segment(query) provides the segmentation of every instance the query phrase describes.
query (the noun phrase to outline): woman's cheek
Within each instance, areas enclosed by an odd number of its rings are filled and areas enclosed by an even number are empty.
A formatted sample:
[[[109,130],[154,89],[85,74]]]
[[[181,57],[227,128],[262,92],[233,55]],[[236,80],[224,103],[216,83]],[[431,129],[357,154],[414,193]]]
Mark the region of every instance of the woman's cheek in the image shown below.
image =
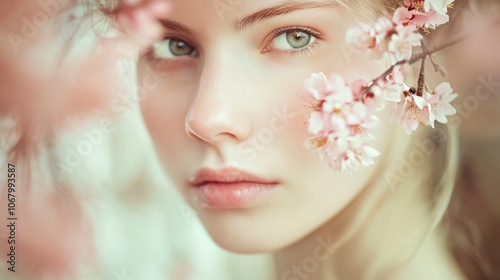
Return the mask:
[[[141,111],[147,127],[156,144],[160,144],[164,146],[175,144],[174,140],[179,134],[179,132],[183,132],[183,128],[184,118],[187,111],[185,102],[181,102],[184,98],[181,96],[187,96],[187,91],[178,89],[175,84],[167,82],[163,83],[161,87],[150,92],[147,97],[141,103]]]

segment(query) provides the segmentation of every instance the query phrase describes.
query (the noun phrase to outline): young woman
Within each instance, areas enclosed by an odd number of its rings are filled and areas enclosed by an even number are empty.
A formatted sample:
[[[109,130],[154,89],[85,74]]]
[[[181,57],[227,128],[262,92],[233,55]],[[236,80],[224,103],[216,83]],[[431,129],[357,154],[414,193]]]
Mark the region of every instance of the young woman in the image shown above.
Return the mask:
[[[162,83],[149,91],[141,103],[142,112],[165,170],[186,200],[196,211],[213,240],[225,249],[240,253],[273,252],[277,279],[464,279],[463,274],[455,263],[445,243],[446,230],[437,224],[442,217],[450,197],[457,168],[457,146],[453,130],[446,126],[422,130],[408,138],[401,127],[391,125],[387,114],[381,114],[381,124],[375,131],[377,139],[374,145],[382,154],[373,166],[361,168],[355,175],[333,172],[316,154],[303,148],[304,140],[308,138],[307,121],[309,113],[300,94],[304,91],[304,82],[313,72],[336,73],[370,79],[379,75],[388,67],[384,62],[369,60],[368,56],[350,53],[343,42],[348,28],[356,25],[358,20],[370,20],[396,6],[397,2],[277,1],[184,1],[171,1],[172,15],[161,22],[165,28],[164,39],[142,55],[138,68],[138,81],[145,80],[151,70],[162,76]]]

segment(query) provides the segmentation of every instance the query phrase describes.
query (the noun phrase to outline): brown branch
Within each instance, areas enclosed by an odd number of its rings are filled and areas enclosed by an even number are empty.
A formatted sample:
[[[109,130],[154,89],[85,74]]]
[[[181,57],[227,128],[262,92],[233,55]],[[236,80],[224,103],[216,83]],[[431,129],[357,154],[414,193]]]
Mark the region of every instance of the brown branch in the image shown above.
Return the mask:
[[[468,34],[470,33],[466,32],[456,36],[452,39],[441,45],[439,45],[423,51],[420,53],[413,56],[408,62],[410,65],[418,61],[424,57],[432,54],[442,50],[443,49],[450,47],[466,39]]]
[[[453,38],[445,43],[441,45],[435,46],[431,48],[426,48],[420,53],[414,55],[408,60],[402,60],[397,62],[379,76],[372,80],[370,84],[367,88],[362,91],[361,96],[367,94],[371,89],[378,81],[383,79],[393,71],[396,66],[401,65],[407,63],[411,65],[427,56],[428,56],[444,49],[459,43],[467,38],[468,32],[463,33],[458,35]]]
[[[424,56],[424,58],[422,60],[417,87],[417,91],[416,92],[417,96],[422,96],[423,94],[423,90],[425,82],[425,64],[427,56]]]
[[[433,66],[435,71],[438,72],[444,77],[446,76],[446,71],[435,62],[432,55],[430,53],[429,56],[428,56]],[[423,51],[427,51],[427,48],[423,40],[421,42],[421,46]]]

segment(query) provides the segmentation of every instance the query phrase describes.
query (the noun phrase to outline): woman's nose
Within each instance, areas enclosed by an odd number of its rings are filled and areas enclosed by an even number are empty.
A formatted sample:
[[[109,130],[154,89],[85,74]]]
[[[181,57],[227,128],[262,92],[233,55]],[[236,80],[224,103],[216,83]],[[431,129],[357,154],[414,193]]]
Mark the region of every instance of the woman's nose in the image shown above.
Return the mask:
[[[251,93],[253,89],[250,82],[250,77],[246,76],[244,69],[243,61],[236,56],[231,57],[228,55],[222,54],[205,60],[202,71],[200,75],[198,89],[194,100],[186,117],[185,125],[187,134],[192,138],[204,141],[210,143],[225,141],[232,141],[236,143],[245,141],[250,135],[256,109],[252,102],[256,102]]]

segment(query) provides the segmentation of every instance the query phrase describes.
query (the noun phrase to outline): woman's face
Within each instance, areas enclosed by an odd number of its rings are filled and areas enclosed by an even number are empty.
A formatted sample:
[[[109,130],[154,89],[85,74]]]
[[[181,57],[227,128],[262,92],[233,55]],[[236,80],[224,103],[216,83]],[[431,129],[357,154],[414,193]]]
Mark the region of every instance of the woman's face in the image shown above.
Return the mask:
[[[302,143],[310,136],[307,131],[308,108],[301,97],[305,80],[312,72],[339,73],[349,77],[373,78],[383,72],[382,64],[371,62],[367,58],[351,54],[343,43],[346,29],[355,23],[347,9],[326,1],[224,0],[170,0],[173,9],[169,19],[163,22],[166,38],[140,60],[138,81],[151,81],[152,76],[162,76],[161,83],[153,85],[141,102],[142,111],[164,169],[187,201],[194,208],[213,239],[221,246],[231,251],[251,253],[275,251],[301,239],[337,215],[370,182],[377,166],[363,167],[354,175],[334,173],[320,160],[317,152],[306,150]],[[383,155],[386,151],[388,129],[381,125],[374,133],[379,140],[374,145]]]

